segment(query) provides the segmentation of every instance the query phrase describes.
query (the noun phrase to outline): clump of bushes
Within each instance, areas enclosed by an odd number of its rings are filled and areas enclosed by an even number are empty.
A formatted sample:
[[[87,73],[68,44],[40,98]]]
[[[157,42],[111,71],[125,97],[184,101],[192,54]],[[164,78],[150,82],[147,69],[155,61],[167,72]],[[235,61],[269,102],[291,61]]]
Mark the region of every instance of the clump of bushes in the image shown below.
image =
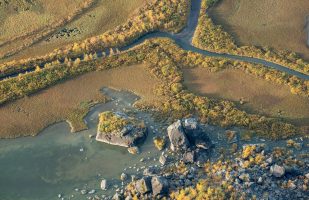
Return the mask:
[[[98,130],[103,133],[115,133],[120,131],[127,125],[132,123],[130,119],[116,114],[116,113],[108,111],[104,112],[99,114],[99,126]]]
[[[160,137],[155,137],[153,140],[155,146],[159,151],[163,150],[166,144],[166,142],[164,138]]]

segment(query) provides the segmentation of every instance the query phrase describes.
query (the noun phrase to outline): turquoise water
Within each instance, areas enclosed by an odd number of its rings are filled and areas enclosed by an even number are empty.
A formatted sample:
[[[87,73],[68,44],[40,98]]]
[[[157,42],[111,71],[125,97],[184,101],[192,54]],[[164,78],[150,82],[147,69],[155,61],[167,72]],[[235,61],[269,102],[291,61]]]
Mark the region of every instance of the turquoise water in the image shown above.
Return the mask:
[[[154,149],[152,142],[152,130],[145,143],[141,147],[141,154],[137,155],[132,155],[128,153],[126,148],[114,146],[95,141],[95,139],[89,138],[89,134],[94,135],[96,132],[98,117],[98,113],[104,110],[121,110],[124,108],[129,109],[136,96],[126,92],[119,92],[108,90],[109,95],[113,96],[114,100],[106,104],[98,106],[91,111],[87,117],[86,120],[90,129],[79,133],[70,133],[70,126],[66,123],[58,123],[47,128],[36,137],[28,137],[9,140],[0,140],[0,200],[15,200],[19,199],[32,200],[58,199],[58,194],[63,194],[66,200],[74,194],[74,199],[85,199],[85,195],[75,191],[75,188],[84,189],[94,189],[97,191],[94,195],[110,194],[115,191],[110,190],[105,192],[100,190],[100,182],[102,178],[107,179],[111,189],[114,184],[121,185],[119,178],[124,169],[132,166],[131,171],[127,170],[126,173],[134,173],[133,165],[136,164],[138,168],[146,163],[139,162],[141,158],[151,158],[146,164],[159,164],[152,160],[153,157],[157,157],[161,153]],[[142,113],[137,113],[137,115],[145,120],[149,125],[153,123],[150,115]]]

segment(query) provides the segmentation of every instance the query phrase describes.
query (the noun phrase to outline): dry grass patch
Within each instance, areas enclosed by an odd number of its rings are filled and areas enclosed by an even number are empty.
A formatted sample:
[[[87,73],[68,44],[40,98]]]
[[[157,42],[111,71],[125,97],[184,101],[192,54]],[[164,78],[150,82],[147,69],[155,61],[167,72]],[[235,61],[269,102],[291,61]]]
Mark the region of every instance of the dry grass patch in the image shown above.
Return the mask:
[[[11,138],[21,136],[35,135],[47,126],[56,122],[70,119],[69,120],[77,131],[86,127],[83,121],[83,117],[88,111],[88,103],[94,100],[102,100],[103,96],[99,90],[103,87],[110,87],[118,89],[123,89],[132,91],[141,96],[143,100],[152,102],[158,98],[153,93],[153,87],[159,83],[146,69],[144,65],[136,65],[134,66],[124,67],[96,72],[92,72],[64,82],[49,88],[29,97],[17,100],[4,106],[0,107],[0,138]]]
[[[143,6],[146,0],[97,0],[94,6],[90,9],[85,12],[76,19],[69,23],[59,29],[63,28],[72,29],[76,28],[81,32],[74,37],[73,34],[69,37],[54,37],[49,41],[43,40],[15,55],[6,59],[4,59],[0,62],[10,61],[8,60],[27,58],[33,56],[37,56],[44,55],[52,51],[53,49],[62,47],[73,42],[81,41],[89,37],[101,34],[106,31],[112,29],[118,25],[124,23],[134,11]],[[65,1],[75,1],[73,0],[65,0],[64,2],[58,3],[54,3],[54,10],[59,10],[59,5],[70,8],[66,5]],[[45,19],[45,25],[47,22]],[[14,23],[10,25],[14,26]]]
[[[43,36],[51,32],[61,25],[74,18],[79,13],[76,11],[81,11],[85,8],[88,8],[91,4],[92,0],[62,0],[64,1],[56,0],[52,1],[46,0],[14,0],[5,2],[0,5],[0,18],[2,23],[0,23],[0,43],[1,47],[0,52],[1,57],[9,53],[17,51],[22,47],[27,46]]]
[[[273,117],[282,117],[297,125],[309,125],[309,100],[306,98],[291,94],[287,86],[277,85],[235,69],[229,69],[218,72],[209,72],[208,70],[200,68],[196,68],[192,69],[184,69],[184,83],[188,88],[190,90],[196,93],[216,98],[232,100],[236,102],[240,108],[252,113],[256,113]],[[239,102],[243,98],[245,103],[241,106]]]
[[[269,46],[277,49],[288,50],[301,54],[305,59],[309,60],[309,49],[306,45],[307,35],[305,28],[306,20],[306,16],[309,15],[309,2],[306,0],[299,0],[295,1],[285,0],[222,0],[212,9],[211,9],[209,14],[216,24],[222,25],[227,32],[231,33],[236,42],[240,45]]]

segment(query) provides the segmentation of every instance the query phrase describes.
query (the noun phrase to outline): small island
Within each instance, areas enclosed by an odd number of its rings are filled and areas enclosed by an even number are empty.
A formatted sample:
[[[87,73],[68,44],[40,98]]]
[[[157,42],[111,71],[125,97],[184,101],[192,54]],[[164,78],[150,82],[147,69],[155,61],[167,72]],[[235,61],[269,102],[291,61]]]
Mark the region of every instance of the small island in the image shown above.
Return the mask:
[[[143,121],[138,120],[134,117],[130,117],[126,114],[121,112],[115,112],[107,111],[99,114],[99,122],[97,134],[96,139],[97,141],[104,142],[109,144],[121,146],[126,147],[132,147],[137,145],[138,143],[143,142],[147,135],[147,129]]]

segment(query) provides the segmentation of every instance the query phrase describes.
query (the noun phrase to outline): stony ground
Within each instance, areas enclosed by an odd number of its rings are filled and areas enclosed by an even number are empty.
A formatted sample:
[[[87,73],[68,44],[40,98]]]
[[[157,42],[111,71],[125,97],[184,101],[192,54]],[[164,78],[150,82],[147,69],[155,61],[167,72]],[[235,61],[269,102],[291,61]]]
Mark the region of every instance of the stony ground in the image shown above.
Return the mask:
[[[230,130],[216,130],[209,134],[215,128],[206,125],[200,124],[193,118],[178,121],[167,127],[167,137],[162,137],[160,141],[156,136],[153,143],[161,150],[161,154],[154,158],[144,158],[140,160],[141,164],[126,167],[119,178],[119,184],[115,184],[106,180],[102,180],[101,189],[107,190],[106,195],[97,195],[95,190],[84,190],[76,191],[92,199],[160,199],[164,198],[171,199],[224,199],[228,198],[235,199],[307,199],[309,194],[308,189],[309,177],[308,138],[299,137],[293,140],[274,142],[257,139],[249,140],[241,135],[240,131]],[[159,161],[160,164],[153,164],[152,160]],[[220,141],[215,138],[222,137]]]

